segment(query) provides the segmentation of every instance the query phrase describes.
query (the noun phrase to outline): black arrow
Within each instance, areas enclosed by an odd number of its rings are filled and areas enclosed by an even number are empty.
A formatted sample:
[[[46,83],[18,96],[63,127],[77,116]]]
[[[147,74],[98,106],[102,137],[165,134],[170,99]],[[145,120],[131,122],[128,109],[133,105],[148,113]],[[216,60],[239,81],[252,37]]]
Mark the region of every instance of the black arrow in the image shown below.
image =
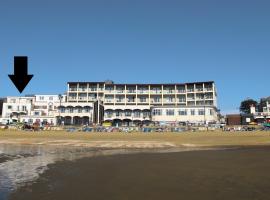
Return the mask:
[[[14,75],[8,75],[11,80],[16,87],[20,93],[22,93],[24,89],[28,84],[31,79],[32,79],[33,75],[28,75],[28,57],[26,56],[14,56]]]

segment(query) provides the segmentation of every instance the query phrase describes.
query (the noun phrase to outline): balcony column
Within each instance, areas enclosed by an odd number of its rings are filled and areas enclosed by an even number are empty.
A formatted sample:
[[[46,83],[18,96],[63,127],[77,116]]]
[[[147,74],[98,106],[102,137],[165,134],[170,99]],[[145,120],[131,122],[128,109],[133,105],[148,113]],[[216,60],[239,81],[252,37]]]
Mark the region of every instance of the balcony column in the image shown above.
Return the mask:
[[[124,87],[124,102],[126,106],[127,102],[127,97],[126,92],[127,94],[126,88],[126,84]]]
[[[73,125],[73,120],[74,122],[72,115],[71,117],[71,125]]]
[[[79,87],[79,83],[77,83],[77,90],[76,88],[77,92],[76,90],[77,97],[76,95],[77,103],[78,103],[79,96],[78,91]]]
[[[136,97],[135,95],[136,100],[135,98],[136,105],[137,107],[138,101],[138,86],[137,84],[135,89],[136,91]]]
[[[175,106],[177,106],[177,85],[175,85]]]
[[[86,88],[87,96],[87,102],[89,102],[89,83],[87,83],[87,90]]]
[[[115,107],[116,97],[116,93],[115,95],[116,91],[116,85],[113,86],[114,90],[113,88],[113,93],[114,105]]]
[[[151,86],[149,84],[148,89],[149,89],[148,94],[148,101],[149,107],[151,102],[150,99],[151,95],[150,97],[151,91]]]

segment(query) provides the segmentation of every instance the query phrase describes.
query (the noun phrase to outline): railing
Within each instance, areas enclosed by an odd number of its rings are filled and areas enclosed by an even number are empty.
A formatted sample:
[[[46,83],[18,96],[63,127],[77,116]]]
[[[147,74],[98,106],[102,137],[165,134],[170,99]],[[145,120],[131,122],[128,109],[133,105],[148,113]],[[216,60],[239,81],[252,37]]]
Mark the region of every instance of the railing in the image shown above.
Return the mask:
[[[173,90],[163,90],[163,93],[166,94],[172,94],[176,92]]]
[[[105,90],[105,93],[111,93],[109,94],[116,92],[113,90]]]
[[[213,91],[213,88],[205,88],[205,91]]]
[[[149,92],[149,90],[138,90],[138,92],[136,93],[141,94],[148,94]]]
[[[124,90],[116,90],[117,95],[118,94],[120,94],[124,93]]]
[[[150,93],[153,94],[162,94],[162,91],[160,90],[151,90]]]
[[[199,92],[203,92],[203,88],[196,88],[196,91]]]
[[[184,90],[177,90],[178,93],[186,93],[186,91]]]
[[[98,99],[91,97],[89,97],[88,100],[91,101],[96,101]]]
[[[78,91],[87,91],[87,88],[78,88]]]
[[[67,99],[70,101],[76,101],[77,99],[78,98],[70,97]]]
[[[77,88],[69,88],[69,91],[77,91]]]

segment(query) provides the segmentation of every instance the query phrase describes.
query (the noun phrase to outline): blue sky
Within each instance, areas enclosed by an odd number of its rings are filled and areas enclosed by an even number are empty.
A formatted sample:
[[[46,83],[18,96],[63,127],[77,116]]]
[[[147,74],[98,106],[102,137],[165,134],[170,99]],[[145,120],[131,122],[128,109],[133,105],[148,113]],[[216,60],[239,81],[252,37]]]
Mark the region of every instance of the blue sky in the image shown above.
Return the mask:
[[[6,75],[13,73],[13,56],[25,55],[29,57],[29,72],[35,75],[22,95],[27,94],[56,94],[65,92],[67,81],[102,81],[108,78],[119,83],[160,83],[215,80],[218,91],[218,103],[222,113],[235,112],[239,106],[240,101],[248,97],[257,98],[269,96],[270,54],[270,1],[256,0],[174,0],[138,0],[134,1],[128,0],[48,0],[44,1],[28,0],[0,0],[0,96],[15,95],[20,95]]]

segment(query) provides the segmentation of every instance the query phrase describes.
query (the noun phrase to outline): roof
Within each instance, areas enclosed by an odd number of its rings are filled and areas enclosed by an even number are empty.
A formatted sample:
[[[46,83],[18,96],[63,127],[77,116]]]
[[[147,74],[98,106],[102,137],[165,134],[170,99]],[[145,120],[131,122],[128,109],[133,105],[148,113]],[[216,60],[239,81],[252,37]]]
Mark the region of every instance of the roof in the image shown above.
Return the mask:
[[[150,85],[154,86],[165,85],[178,85],[195,84],[212,83],[214,83],[214,81],[206,81],[202,82],[194,82],[178,83],[118,83],[120,84],[116,83],[112,82],[113,83],[100,82],[67,82],[67,84],[104,84],[106,83],[106,85],[120,85],[118,86],[125,85],[131,85],[129,86],[135,85],[133,86],[137,85],[141,85],[143,86],[143,85],[147,86]]]

